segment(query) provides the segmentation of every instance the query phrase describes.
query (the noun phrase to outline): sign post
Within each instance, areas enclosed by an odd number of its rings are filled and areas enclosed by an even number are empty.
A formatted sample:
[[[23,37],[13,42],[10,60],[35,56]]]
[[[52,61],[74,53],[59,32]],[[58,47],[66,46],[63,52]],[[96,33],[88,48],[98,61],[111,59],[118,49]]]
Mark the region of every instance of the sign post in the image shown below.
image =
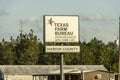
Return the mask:
[[[63,56],[64,53],[80,53],[80,46],[78,45],[79,41],[79,23],[78,25],[79,21],[79,17],[75,15],[74,16],[70,15],[58,16],[60,15],[45,15],[44,18],[44,37],[45,53],[60,53],[61,58],[60,71],[61,76],[61,80],[64,80],[64,76],[63,67],[64,69],[63,65],[64,61]]]
[[[64,61],[63,58],[64,60],[63,56],[63,53],[60,53],[61,60],[60,64],[60,68],[61,80],[64,80],[64,70],[63,72],[64,65],[63,67],[64,63],[63,65]]]

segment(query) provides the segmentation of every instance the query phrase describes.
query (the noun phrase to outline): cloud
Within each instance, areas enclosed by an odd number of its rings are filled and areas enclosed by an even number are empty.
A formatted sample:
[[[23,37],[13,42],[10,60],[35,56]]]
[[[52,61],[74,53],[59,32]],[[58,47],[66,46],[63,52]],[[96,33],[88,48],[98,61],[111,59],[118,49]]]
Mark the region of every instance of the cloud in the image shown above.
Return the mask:
[[[2,9],[0,9],[0,29],[1,27],[0,31],[4,31],[2,30],[4,26],[3,27],[4,24],[3,23],[7,15],[8,17],[9,13],[6,11]]]
[[[100,21],[111,20],[112,18],[103,14],[99,12],[100,13],[96,13],[91,15],[89,14],[90,15],[86,14],[88,15],[82,15],[82,20],[85,21]]]
[[[0,11],[0,17],[5,16],[10,14],[6,11],[2,9]]]
[[[86,41],[88,42],[93,38],[95,37],[99,39],[100,40],[101,40],[106,43],[110,41],[114,41],[116,37],[117,39],[118,35],[118,28],[117,24],[110,24],[106,23],[106,25],[92,25],[91,26],[92,22],[88,22],[90,23],[86,22],[81,24],[85,24],[80,27],[81,28],[80,31],[81,35],[80,33],[81,41],[87,40]]]
[[[95,13],[97,14],[86,16],[81,16],[82,19],[80,23],[80,37],[82,41],[87,40],[85,41],[89,41],[93,38],[96,37],[106,43],[109,41],[113,41],[115,37],[118,37],[113,33],[117,33],[117,27],[116,20],[114,24],[113,22],[113,18],[106,16],[100,13]],[[41,40],[43,37],[43,16],[31,16],[29,17],[24,20],[23,21],[23,29],[27,29],[29,32],[32,28],[36,36],[37,33],[37,35]],[[25,30],[24,30],[25,32],[27,31]]]
[[[37,35],[38,38],[41,38],[39,39],[43,41],[43,16],[31,16],[27,18],[23,20],[22,19],[23,32],[27,33],[30,32],[31,28],[36,36]]]
[[[32,29],[36,32],[41,31],[43,31],[43,27],[42,29],[43,25],[42,27],[43,22],[41,17],[39,16],[31,16],[29,17],[24,20],[23,19],[23,24],[26,24],[24,25],[30,28],[28,29]]]
[[[92,38],[96,37],[106,43],[110,41],[114,41],[116,37],[117,39],[118,35],[118,19],[111,16],[107,16],[101,13],[97,13],[93,15],[88,15],[87,13],[87,16],[83,15],[80,17],[82,18],[80,24],[81,22],[80,27],[80,32],[81,30],[80,34],[81,32],[80,36],[82,41],[86,40],[87,41],[89,42]]]
[[[89,19],[92,20],[104,20],[105,18],[105,16],[104,15],[100,13],[96,13],[95,15],[89,16]]]

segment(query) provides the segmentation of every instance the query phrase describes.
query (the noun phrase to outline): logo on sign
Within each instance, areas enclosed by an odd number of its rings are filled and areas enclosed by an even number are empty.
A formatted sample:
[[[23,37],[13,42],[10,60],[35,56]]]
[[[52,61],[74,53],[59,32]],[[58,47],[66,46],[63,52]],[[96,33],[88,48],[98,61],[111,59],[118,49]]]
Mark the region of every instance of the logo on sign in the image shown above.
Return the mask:
[[[53,19],[51,17],[48,21],[48,25],[49,23],[52,27],[52,24],[56,21],[51,20]]]

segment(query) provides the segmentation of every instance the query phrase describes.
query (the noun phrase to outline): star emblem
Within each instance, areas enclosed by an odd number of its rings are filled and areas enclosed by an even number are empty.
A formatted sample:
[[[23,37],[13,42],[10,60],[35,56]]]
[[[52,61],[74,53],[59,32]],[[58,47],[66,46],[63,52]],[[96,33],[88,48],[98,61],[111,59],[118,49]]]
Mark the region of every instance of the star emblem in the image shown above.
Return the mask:
[[[52,26],[52,23],[56,22],[52,20],[52,19],[51,17],[49,21],[48,19],[48,23]]]

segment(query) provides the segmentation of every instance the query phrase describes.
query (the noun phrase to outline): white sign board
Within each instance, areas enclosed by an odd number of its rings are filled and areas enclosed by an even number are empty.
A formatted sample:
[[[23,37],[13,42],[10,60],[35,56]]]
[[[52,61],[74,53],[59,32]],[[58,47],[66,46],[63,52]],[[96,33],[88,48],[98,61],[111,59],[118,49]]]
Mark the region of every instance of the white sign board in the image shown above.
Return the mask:
[[[45,52],[52,53],[79,53],[80,51],[80,46],[46,46],[45,51]]]
[[[79,26],[78,21],[78,16],[46,16],[44,17],[45,21],[45,42],[55,42],[53,43],[62,42],[79,42],[79,35],[78,37],[79,33],[79,29],[78,24]]]

